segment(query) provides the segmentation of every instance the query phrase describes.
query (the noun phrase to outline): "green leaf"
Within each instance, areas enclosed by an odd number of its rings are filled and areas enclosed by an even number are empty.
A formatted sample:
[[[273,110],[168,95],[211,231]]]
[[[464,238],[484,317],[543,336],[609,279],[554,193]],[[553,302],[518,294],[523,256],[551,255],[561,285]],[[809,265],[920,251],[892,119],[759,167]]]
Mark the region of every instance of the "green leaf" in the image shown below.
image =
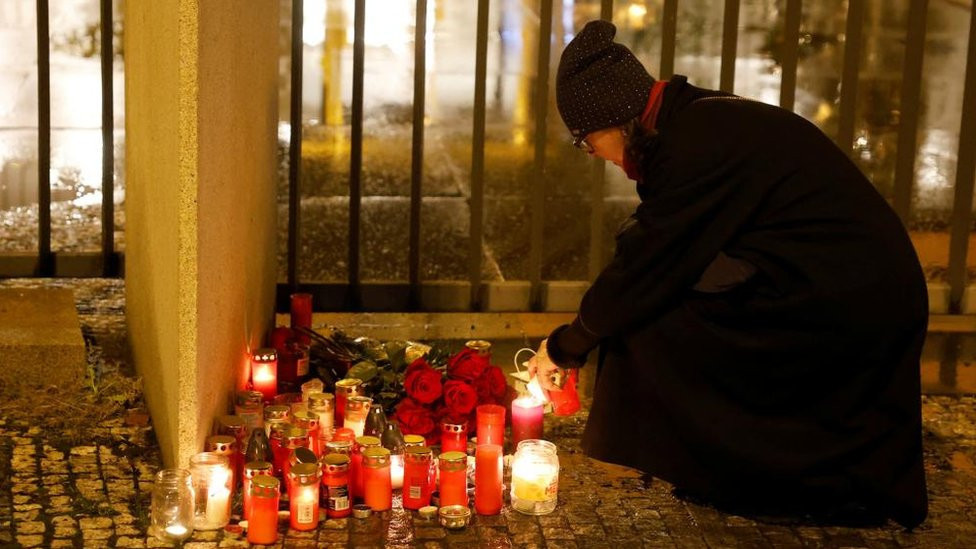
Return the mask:
[[[378,369],[375,363],[368,361],[361,361],[351,367],[347,373],[347,377],[360,379],[364,382],[368,382],[378,375]]]

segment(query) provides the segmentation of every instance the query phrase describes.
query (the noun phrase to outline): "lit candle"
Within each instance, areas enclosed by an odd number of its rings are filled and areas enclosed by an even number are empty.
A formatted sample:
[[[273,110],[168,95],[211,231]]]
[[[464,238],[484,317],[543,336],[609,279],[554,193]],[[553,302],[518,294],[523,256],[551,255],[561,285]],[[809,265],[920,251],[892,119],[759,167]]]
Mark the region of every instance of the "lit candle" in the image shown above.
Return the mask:
[[[323,434],[330,433],[334,428],[335,419],[334,410],[335,402],[333,394],[318,392],[313,392],[308,394],[308,411],[318,414],[319,420],[320,434],[321,438],[326,438]]]
[[[320,468],[318,464],[308,463],[300,463],[291,468],[289,475],[289,491],[290,523],[291,529],[303,531],[316,529],[319,521],[319,482]]]
[[[499,405],[487,404],[478,406],[476,410],[477,422],[477,442],[479,446],[485,444],[504,445],[505,408]]]
[[[255,391],[261,392],[266,402],[272,400],[277,393],[277,353],[275,349],[271,348],[263,348],[257,350],[253,355],[251,363],[252,370],[251,374],[253,387]]]
[[[343,424],[345,412],[346,402],[350,397],[362,394],[362,381],[356,378],[347,378],[336,381],[335,385],[335,424]]]
[[[345,406],[344,422],[343,426],[353,431],[357,437],[362,436],[364,431],[366,416],[367,416],[372,399],[368,397],[360,396],[353,396],[348,399]]]
[[[190,472],[196,501],[194,507],[194,529],[201,530],[213,530],[223,528],[229,522],[231,500],[230,496],[232,475],[228,457],[211,452],[202,452],[190,457]]]
[[[543,413],[544,403],[531,396],[525,396],[515,399],[512,403],[512,443],[517,446],[522,440],[531,439],[541,439],[543,431]]]
[[[497,444],[479,444],[476,450],[475,487],[475,510],[481,515],[494,515],[500,513],[502,505],[502,478],[503,474],[502,459],[502,446]]]
[[[251,480],[250,493],[251,508],[248,523],[247,541],[253,544],[269,545],[275,543],[277,539],[278,507],[280,494],[279,487],[279,480],[273,476],[260,475]]]
[[[363,453],[363,479],[364,503],[374,511],[382,511],[389,510],[392,506],[392,491],[390,457],[390,451],[385,448],[378,446],[365,449]]]
[[[551,513],[555,508],[557,499],[559,464],[555,445],[548,441],[529,439],[519,444],[512,463],[512,480],[511,499],[513,508],[523,513],[537,515]]]
[[[169,526],[165,528],[166,535],[172,538],[177,539],[182,539],[187,536],[188,532],[188,528],[182,525],[178,524],[174,524]]]
[[[206,505],[206,519],[208,524],[213,528],[221,528],[229,522],[230,514],[230,498],[231,492],[229,488],[230,476],[230,472],[228,468],[215,469],[211,473],[211,477]]]
[[[440,498],[440,506],[457,505],[468,506],[467,489],[467,455],[459,451],[451,451],[440,454],[438,459],[439,469],[438,489]]]
[[[392,454],[390,460],[391,466],[391,477],[392,489],[397,490],[402,488],[404,479],[404,454]]]

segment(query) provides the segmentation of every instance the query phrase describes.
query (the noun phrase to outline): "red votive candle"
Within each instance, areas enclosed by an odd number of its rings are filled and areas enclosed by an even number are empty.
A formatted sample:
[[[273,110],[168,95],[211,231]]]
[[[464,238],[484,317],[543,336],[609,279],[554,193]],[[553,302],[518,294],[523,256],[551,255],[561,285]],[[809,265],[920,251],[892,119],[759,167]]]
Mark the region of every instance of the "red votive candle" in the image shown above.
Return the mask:
[[[335,425],[343,425],[344,421],[346,403],[349,397],[362,395],[362,381],[355,378],[347,378],[336,381],[335,385]]]
[[[364,503],[374,511],[382,511],[389,510],[392,506],[392,486],[390,466],[390,450],[378,446],[367,448],[363,451],[363,477]]]
[[[381,439],[370,436],[362,436],[356,438],[353,447],[353,451],[351,457],[349,477],[350,493],[352,500],[361,500],[364,496],[363,459],[363,451],[369,448],[381,446]]]
[[[248,521],[251,511],[251,484],[254,478],[258,476],[273,476],[273,466],[270,462],[262,461],[254,461],[245,463],[243,473],[243,486],[242,490],[243,496],[243,518]],[[277,484],[274,490],[278,490]]]
[[[467,456],[464,452],[456,451],[450,451],[445,453],[441,453],[439,457],[439,481],[438,488],[440,499],[440,506],[445,507],[449,505],[461,505],[466,507],[468,503],[467,490]]]
[[[524,396],[516,399],[512,402],[512,440],[514,447],[523,440],[530,439],[541,439],[543,434],[543,411],[544,403],[531,396]]]
[[[350,515],[352,506],[349,491],[349,468],[350,460],[349,456],[338,454],[328,454],[322,459],[323,474],[320,501],[324,501],[324,505],[320,505],[326,509],[328,518],[342,518]]]
[[[477,442],[479,446],[485,444],[500,445],[504,445],[505,409],[502,405],[487,404],[476,407],[477,423]]]
[[[293,530],[305,531],[317,528],[319,520],[319,481],[320,469],[318,464],[308,463],[299,463],[294,466],[289,473],[289,490],[290,525]]]
[[[284,459],[281,465],[282,479],[288,480],[291,467],[296,462],[293,458],[295,450],[301,448],[307,449],[308,445],[308,438],[307,431],[299,427],[291,426],[282,433],[282,446],[283,454],[280,453],[275,456],[283,455]],[[291,483],[286,484],[287,491],[290,491]]]
[[[441,423],[441,452],[443,453],[456,451],[464,453],[467,449],[467,428],[466,424],[457,424],[446,422]]]
[[[261,392],[265,401],[271,401],[277,393],[277,352],[272,348],[263,348],[257,350],[252,357],[251,364],[251,379],[254,390]]]
[[[320,435],[320,425],[318,415],[312,412],[300,410],[292,414],[293,423],[299,427],[306,429],[308,436],[308,448],[312,450],[318,458],[321,456],[323,451]]]
[[[502,481],[503,475],[502,452],[502,446],[497,444],[479,444],[476,450],[475,481],[475,509],[478,514],[487,515],[494,515],[500,513],[502,505]]]
[[[310,328],[312,323],[312,295],[308,293],[296,293],[290,295],[290,324],[292,329],[301,328]],[[304,344],[308,344],[310,340],[309,336],[296,332],[297,339]]]
[[[280,493],[279,488],[279,480],[271,476],[261,475],[253,478],[250,483],[250,513],[248,521],[247,541],[252,544],[270,545],[276,543],[277,537],[278,510]]]
[[[404,477],[402,489],[402,504],[405,509],[418,509],[429,505],[433,488],[431,474],[432,450],[425,446],[410,446],[405,449],[404,460]]]

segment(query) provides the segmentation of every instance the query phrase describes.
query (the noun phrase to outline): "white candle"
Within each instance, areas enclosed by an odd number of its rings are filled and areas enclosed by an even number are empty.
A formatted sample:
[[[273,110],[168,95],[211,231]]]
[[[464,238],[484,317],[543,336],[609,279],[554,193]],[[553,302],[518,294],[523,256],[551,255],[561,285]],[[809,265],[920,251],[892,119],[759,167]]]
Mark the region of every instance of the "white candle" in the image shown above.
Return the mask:
[[[392,490],[401,489],[403,485],[404,471],[404,454],[395,454],[391,456],[391,476]]]
[[[516,460],[513,466],[512,478],[513,484],[513,495],[518,498],[533,501],[546,501],[555,497],[557,488],[558,468],[552,464],[540,463],[526,463]]]
[[[208,489],[208,497],[206,507],[206,521],[213,527],[218,528],[224,526],[229,522],[230,512],[230,491],[227,486],[230,473],[227,469],[221,468],[216,470],[212,473]]]
[[[350,421],[350,418],[346,417],[343,425],[344,427],[352,429],[357,437],[363,436],[364,427],[365,421],[365,417],[361,420],[354,419]]]
[[[165,528],[165,533],[169,536],[178,539],[182,539],[188,534],[188,530],[186,526],[179,524],[173,524]]]

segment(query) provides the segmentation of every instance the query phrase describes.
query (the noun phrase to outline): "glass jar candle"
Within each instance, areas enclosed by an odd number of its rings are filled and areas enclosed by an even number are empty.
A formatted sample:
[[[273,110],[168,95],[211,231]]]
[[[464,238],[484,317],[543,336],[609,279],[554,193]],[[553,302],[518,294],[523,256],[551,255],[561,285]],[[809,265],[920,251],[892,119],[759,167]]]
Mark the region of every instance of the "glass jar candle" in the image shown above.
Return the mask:
[[[476,449],[475,486],[474,504],[476,512],[483,515],[494,515],[500,513],[502,506],[503,455],[502,446],[497,444],[479,444]]]
[[[544,402],[541,401],[531,396],[525,396],[515,399],[512,403],[512,443],[517,446],[522,441],[528,439],[541,439],[543,432],[543,414]]]
[[[456,451],[464,453],[467,448],[467,424],[458,424],[446,422],[441,422],[441,452],[443,453]]]
[[[270,424],[271,430],[270,441],[270,445],[275,476],[282,478],[282,473],[284,464],[288,456],[288,451],[285,440],[285,433],[294,427],[289,423],[274,423]]]
[[[335,425],[335,398],[331,393],[313,392],[308,394],[307,406],[309,411],[318,415],[319,419],[319,426],[322,431],[331,431]]]
[[[341,518],[348,517],[351,513],[351,499],[349,491],[349,468],[350,460],[349,456],[338,454],[327,454],[322,461],[323,476],[320,497],[320,506],[326,509],[328,518]]]
[[[314,452],[316,456],[320,456],[322,452],[320,437],[320,427],[318,415],[308,411],[300,411],[292,413],[292,423],[297,426],[305,429],[308,434],[308,448]]]
[[[283,432],[283,453],[279,453],[282,460],[281,464],[282,478],[287,479],[291,467],[293,454],[298,449],[308,449],[308,440],[307,430],[293,426]],[[291,485],[289,483],[286,488],[290,489]]]
[[[514,509],[525,514],[538,515],[551,513],[555,508],[557,500],[559,465],[556,446],[551,442],[535,439],[527,439],[519,443],[512,464],[511,504]]]
[[[354,442],[346,440],[333,440],[326,443],[326,454],[335,453],[350,456],[352,455],[353,451]]]
[[[345,427],[336,428],[333,434],[333,440],[354,442],[357,436],[353,430]]]
[[[267,437],[271,438],[272,425],[276,424],[287,423],[290,415],[290,409],[288,406],[280,405],[272,405],[264,408],[264,425]]]
[[[465,343],[465,347],[474,351],[480,356],[490,358],[491,354],[491,343],[485,340],[470,340]]]
[[[485,444],[500,445],[504,445],[505,414],[506,410],[503,406],[491,404],[480,405],[476,408],[477,428],[477,443],[479,446]]]
[[[242,474],[243,456],[239,450],[236,439],[229,435],[216,435],[206,438],[205,451],[227,456],[229,461],[232,473],[232,482],[231,480],[232,492],[231,497],[233,498],[236,487]]]
[[[160,540],[171,542],[180,542],[192,535],[194,516],[194,501],[192,484],[190,471],[184,469],[162,469],[156,473],[152,490],[150,514],[151,520],[149,533]]]
[[[363,451],[368,448],[381,446],[381,439],[370,436],[361,436],[356,438],[355,444],[353,446],[350,465],[350,493],[353,500],[361,500],[364,495],[362,467],[363,457]]]
[[[317,527],[319,520],[319,495],[320,469],[317,464],[301,463],[290,469],[288,477],[289,481],[288,491],[289,495],[290,525],[292,529],[302,531],[312,530]]]
[[[231,485],[232,475],[228,457],[210,452],[202,452],[190,457],[190,470],[195,500],[193,528],[199,530],[212,530],[221,529],[229,523],[231,508]]]
[[[300,328],[311,328],[312,320],[312,295],[309,293],[295,293],[290,295],[290,327],[294,330],[298,340],[304,344],[310,343],[310,336],[295,329]]]
[[[263,461],[253,461],[245,464],[243,468],[243,483],[242,487],[243,501],[242,509],[244,519],[247,520],[250,514],[250,486],[254,477],[259,476],[273,476],[273,466],[271,462]]]
[[[450,451],[440,454],[438,459],[439,477],[438,487],[439,499],[439,506],[444,507],[450,505],[468,506],[467,487],[467,454],[460,451]]]
[[[362,395],[362,381],[356,378],[347,378],[336,381],[335,385],[335,421],[337,425],[344,425],[344,420],[345,408],[348,398],[355,396]]]
[[[253,389],[261,393],[264,401],[271,401],[277,393],[277,361],[278,363],[277,351],[273,348],[261,348],[254,352],[251,361],[251,378]]]
[[[263,394],[258,391],[249,391],[238,391],[235,406],[235,415],[239,417],[244,421],[249,433],[255,429],[263,427]]]
[[[253,478],[249,485],[249,492],[247,496],[251,506],[250,512],[247,518],[248,522],[247,541],[252,544],[270,545],[276,543],[278,526],[278,510],[280,498],[279,480],[273,476],[261,475]]]
[[[390,451],[380,446],[366,448],[363,452],[363,479],[364,503],[374,511],[385,511],[392,508],[392,488],[390,472]]]
[[[404,447],[419,447],[426,446],[426,439],[421,435],[412,434],[408,434],[403,436],[404,443]]]
[[[369,411],[372,400],[370,397],[360,396],[353,396],[347,399],[345,407],[343,427],[352,429],[357,437],[362,436],[364,431],[365,421]]]
[[[402,504],[404,508],[416,510],[429,505],[433,488],[432,463],[432,452],[430,448],[425,446],[410,446],[405,448],[404,459],[404,469],[402,495]]]

